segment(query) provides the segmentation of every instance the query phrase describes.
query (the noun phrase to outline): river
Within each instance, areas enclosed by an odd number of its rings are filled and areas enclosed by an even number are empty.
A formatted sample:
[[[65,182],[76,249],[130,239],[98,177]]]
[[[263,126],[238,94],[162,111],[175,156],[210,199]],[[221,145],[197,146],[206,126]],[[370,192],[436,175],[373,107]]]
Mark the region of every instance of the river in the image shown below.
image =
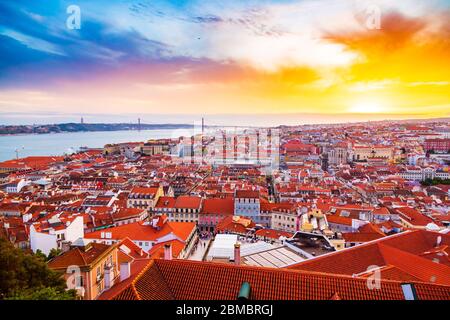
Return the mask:
[[[93,132],[56,133],[54,134],[30,134],[20,135],[0,136],[0,161],[5,161],[16,157],[16,148],[20,157],[55,155],[62,155],[65,153],[71,153],[82,147],[99,148],[109,143],[132,142],[146,141],[150,139],[163,138],[174,138],[185,135],[190,135],[189,130],[181,129],[163,129],[159,130],[123,131]]]

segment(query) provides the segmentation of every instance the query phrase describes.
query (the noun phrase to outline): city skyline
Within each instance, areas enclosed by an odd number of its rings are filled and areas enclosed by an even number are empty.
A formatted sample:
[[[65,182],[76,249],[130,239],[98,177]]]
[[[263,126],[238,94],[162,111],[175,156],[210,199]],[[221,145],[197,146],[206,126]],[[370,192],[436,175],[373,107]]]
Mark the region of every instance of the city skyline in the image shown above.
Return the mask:
[[[11,118],[11,112],[28,115],[44,114],[46,118],[81,112],[87,121],[92,114],[110,114],[113,118],[126,112],[150,117],[155,114],[179,115],[250,114],[309,114],[343,116],[357,114],[363,119],[416,118],[448,117],[450,86],[448,50],[449,46],[449,1],[429,1],[425,3],[415,0],[392,4],[387,1],[286,1],[230,1],[225,4],[217,1],[205,3],[198,1],[123,1],[113,3],[79,1],[80,28],[69,29],[66,23],[71,16],[70,1],[51,1],[45,6],[24,1],[0,5],[5,15],[0,23],[1,50],[0,111],[5,122]]]
[[[102,317],[116,305],[124,312],[124,301],[146,300],[144,315],[159,310],[166,316],[210,318],[266,317],[276,319],[317,316],[357,313],[357,304],[344,303],[341,313],[338,300],[357,301],[400,300],[420,302],[396,307],[394,312],[412,311],[424,300],[450,301],[450,0],[115,0],[18,0],[0,2],[0,302],[6,306],[9,300],[46,300],[111,301],[101,309]],[[314,307],[316,300],[333,301],[329,308]],[[46,316],[55,316],[53,308],[46,308]]]

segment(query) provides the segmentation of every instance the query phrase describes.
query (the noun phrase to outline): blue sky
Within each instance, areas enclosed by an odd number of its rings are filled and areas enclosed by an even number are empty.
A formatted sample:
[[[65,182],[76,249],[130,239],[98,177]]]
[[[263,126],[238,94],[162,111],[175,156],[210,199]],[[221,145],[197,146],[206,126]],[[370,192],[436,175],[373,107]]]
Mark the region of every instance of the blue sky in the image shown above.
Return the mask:
[[[11,70],[23,66],[38,65],[38,69],[45,74],[55,74],[68,72],[83,73],[78,67],[86,66],[98,68],[120,66],[120,62],[142,60],[161,60],[185,58],[192,59],[204,58],[221,60],[229,58],[216,53],[210,40],[215,36],[208,26],[220,22],[226,21],[230,24],[238,24],[243,33],[251,32],[257,35],[266,32],[275,32],[277,25],[264,25],[264,16],[278,5],[301,5],[305,8],[291,14],[283,14],[287,21],[279,21],[278,26],[281,32],[289,32],[289,23],[295,31],[303,25],[309,28],[314,17],[323,15],[325,19],[332,11],[346,10],[355,6],[351,0],[300,1],[290,0],[259,0],[199,1],[177,0],[168,1],[156,0],[146,1],[123,0],[113,1],[100,0],[92,1],[16,0],[0,2],[0,75],[0,85],[21,85],[21,81],[26,81],[20,73],[16,74]],[[81,8],[82,26],[81,30],[68,30],[65,25],[68,15],[65,9],[73,3]],[[405,0],[400,7],[413,14],[423,11],[423,4],[418,1]],[[441,1],[432,0],[426,2],[448,9],[449,0]],[[377,1],[363,1],[359,2],[376,3]],[[44,67],[52,70],[46,72]]]

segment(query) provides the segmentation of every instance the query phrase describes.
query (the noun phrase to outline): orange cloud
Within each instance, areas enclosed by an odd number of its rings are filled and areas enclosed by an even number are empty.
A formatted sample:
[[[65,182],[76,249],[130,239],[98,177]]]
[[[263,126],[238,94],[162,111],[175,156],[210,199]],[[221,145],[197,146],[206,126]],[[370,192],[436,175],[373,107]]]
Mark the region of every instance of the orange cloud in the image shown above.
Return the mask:
[[[382,16],[381,30],[370,30],[329,34],[324,37],[329,40],[337,43],[344,44],[352,50],[359,52],[363,56],[362,60],[354,64],[350,69],[349,75],[354,81],[394,79],[406,81],[448,81],[450,77],[449,73],[450,67],[449,51],[450,47],[450,28],[449,17],[444,14],[435,14],[425,17],[409,17],[398,12],[390,12]]]

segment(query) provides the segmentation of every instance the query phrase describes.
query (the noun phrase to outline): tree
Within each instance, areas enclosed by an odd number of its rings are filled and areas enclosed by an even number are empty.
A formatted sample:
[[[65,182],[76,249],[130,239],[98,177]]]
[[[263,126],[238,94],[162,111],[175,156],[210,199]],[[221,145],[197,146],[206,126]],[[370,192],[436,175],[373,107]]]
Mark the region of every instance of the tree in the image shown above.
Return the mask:
[[[430,179],[432,178],[428,178],[421,182],[422,185],[427,186],[431,186],[443,184],[444,185],[450,185],[450,179],[444,179],[438,178]]]
[[[65,291],[61,291],[53,287],[42,287],[42,288],[23,290],[17,292],[12,296],[4,298],[7,300],[73,300],[77,293],[73,289]]]
[[[71,290],[66,291],[66,283],[59,273],[49,269],[41,254],[36,255],[28,254],[16,248],[10,243],[6,239],[0,238],[0,299],[67,299],[65,298],[75,299],[75,292]]]
[[[39,249],[38,248],[35,254],[35,256],[39,258],[43,261],[47,261],[47,256]]]
[[[48,258],[47,256],[47,261],[49,261],[54,258],[60,255],[62,251],[60,250],[62,249],[56,248],[52,248],[49,253]]]

